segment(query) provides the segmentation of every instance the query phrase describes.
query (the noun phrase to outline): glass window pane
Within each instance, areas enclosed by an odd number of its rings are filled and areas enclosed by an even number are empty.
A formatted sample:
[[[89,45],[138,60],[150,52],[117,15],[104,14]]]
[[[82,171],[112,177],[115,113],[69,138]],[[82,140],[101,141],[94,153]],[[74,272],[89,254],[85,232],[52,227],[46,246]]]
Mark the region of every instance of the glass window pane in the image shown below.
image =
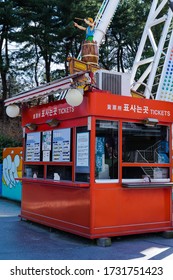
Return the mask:
[[[70,166],[66,166],[52,165],[48,165],[47,168],[47,179],[52,179],[57,181],[61,180],[65,180],[70,181],[72,180],[72,167]]]
[[[158,125],[153,127],[146,126],[142,124],[132,123],[123,123],[123,145],[122,149],[123,153],[123,162],[128,162],[151,163],[169,163],[169,141],[168,143],[169,135],[169,128],[165,126]]]
[[[97,120],[96,123],[96,150],[95,154],[96,154],[95,162],[96,162],[95,170],[96,176],[95,174],[96,179],[117,179],[118,177],[118,123],[116,122],[111,121]]]
[[[154,181],[157,181],[157,179],[169,179],[169,168],[155,167],[145,166],[141,166],[143,167],[123,167],[123,179],[141,179],[141,181],[150,181],[154,179]]]
[[[31,178],[43,178],[44,176],[44,166],[40,165],[25,165],[24,168],[24,177]]]

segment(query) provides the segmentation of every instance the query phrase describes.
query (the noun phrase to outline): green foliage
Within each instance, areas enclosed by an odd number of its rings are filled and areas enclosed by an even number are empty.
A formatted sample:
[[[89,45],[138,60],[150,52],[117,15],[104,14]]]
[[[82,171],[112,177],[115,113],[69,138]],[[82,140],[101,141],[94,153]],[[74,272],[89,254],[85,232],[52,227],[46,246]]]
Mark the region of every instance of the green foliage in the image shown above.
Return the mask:
[[[81,43],[85,37],[85,33],[74,27],[73,23],[75,17],[82,18],[91,17],[95,18],[103,1],[101,0],[46,0],[30,0],[26,1],[18,0],[5,0],[0,2],[0,71],[3,88],[4,98],[8,97],[9,93],[12,95],[17,92],[11,88],[9,92],[7,77],[12,76],[14,81],[26,86],[26,90],[32,87],[37,86],[41,83],[48,82],[58,78],[61,73],[64,76],[68,74],[68,69],[67,60],[68,56],[77,57],[80,51]],[[139,44],[143,30],[152,2],[151,0],[121,0],[119,4],[108,30],[103,43],[100,47],[99,58],[100,66],[110,70],[125,71],[131,69]],[[15,50],[9,51],[9,44],[18,44]],[[151,52],[149,47],[144,55],[147,57]],[[158,29],[158,40],[160,37],[160,33]],[[24,88],[20,85],[19,90]],[[64,68],[61,72],[62,67],[62,63]]]
[[[0,163],[2,163],[2,156],[3,148],[12,147],[22,147],[22,141],[17,141],[13,138],[10,138],[6,136],[0,135]]]

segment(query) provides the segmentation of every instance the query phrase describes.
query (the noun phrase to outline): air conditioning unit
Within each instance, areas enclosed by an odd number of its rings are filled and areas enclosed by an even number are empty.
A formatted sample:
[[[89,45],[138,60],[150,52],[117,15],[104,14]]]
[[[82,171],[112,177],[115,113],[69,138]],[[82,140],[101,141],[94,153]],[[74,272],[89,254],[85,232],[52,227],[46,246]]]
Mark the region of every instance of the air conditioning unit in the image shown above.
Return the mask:
[[[95,75],[96,85],[98,89],[109,91],[113,94],[128,96],[131,96],[130,91],[130,74],[128,73],[123,73],[110,71],[104,70],[99,70],[95,72]]]

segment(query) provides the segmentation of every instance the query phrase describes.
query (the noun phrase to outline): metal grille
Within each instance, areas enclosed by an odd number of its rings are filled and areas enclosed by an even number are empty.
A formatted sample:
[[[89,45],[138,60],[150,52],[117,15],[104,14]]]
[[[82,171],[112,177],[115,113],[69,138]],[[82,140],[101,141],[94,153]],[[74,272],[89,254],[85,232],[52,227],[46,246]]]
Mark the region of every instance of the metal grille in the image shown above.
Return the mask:
[[[122,79],[121,75],[107,73],[101,72],[103,73],[96,73],[96,83],[97,87],[103,90],[109,91],[113,93],[114,94],[121,95],[122,93]]]

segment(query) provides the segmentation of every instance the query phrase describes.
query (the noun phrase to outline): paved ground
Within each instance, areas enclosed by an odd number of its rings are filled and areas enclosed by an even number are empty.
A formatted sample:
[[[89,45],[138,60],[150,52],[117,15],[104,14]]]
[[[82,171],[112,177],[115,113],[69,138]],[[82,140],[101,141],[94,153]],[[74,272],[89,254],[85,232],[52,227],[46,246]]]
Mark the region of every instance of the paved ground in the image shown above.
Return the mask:
[[[112,238],[112,246],[108,247],[101,247],[97,246],[95,241],[86,239],[75,235],[56,230],[50,231],[49,228],[21,220],[18,216],[20,213],[20,204],[18,203],[3,199],[0,199],[0,260],[78,260],[144,260],[150,259],[151,260],[173,260],[173,239],[168,239],[164,238],[159,234],[147,234],[117,238]]]

